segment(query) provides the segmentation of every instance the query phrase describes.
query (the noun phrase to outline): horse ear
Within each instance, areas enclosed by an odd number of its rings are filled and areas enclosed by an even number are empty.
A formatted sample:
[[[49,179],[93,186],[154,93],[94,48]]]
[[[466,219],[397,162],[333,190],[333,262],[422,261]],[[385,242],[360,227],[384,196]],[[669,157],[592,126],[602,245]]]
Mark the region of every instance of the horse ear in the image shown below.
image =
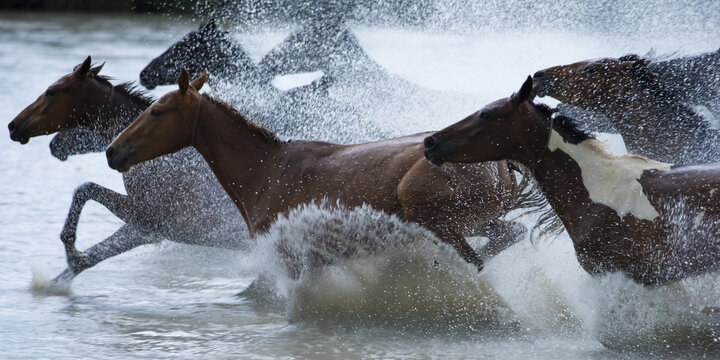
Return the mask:
[[[93,76],[97,76],[100,71],[101,71],[105,64],[105,62],[103,62],[103,63],[95,67],[92,67],[89,71],[89,73],[93,75]]]
[[[189,76],[187,71],[184,67],[182,68],[181,69],[180,74],[178,79],[178,83],[181,94],[182,95],[183,95],[187,92],[189,85]]]
[[[88,56],[84,62],[74,68],[73,77],[78,80],[84,79],[87,75],[88,71],[90,70],[91,64],[91,56]]]
[[[207,78],[207,71],[203,69],[203,73],[200,75],[195,79],[190,82],[190,86],[192,86],[197,92],[201,89],[205,82]]]
[[[514,107],[518,106],[524,102],[530,99],[533,85],[533,81],[531,76],[528,77],[521,87],[519,91],[511,96],[511,100]]]

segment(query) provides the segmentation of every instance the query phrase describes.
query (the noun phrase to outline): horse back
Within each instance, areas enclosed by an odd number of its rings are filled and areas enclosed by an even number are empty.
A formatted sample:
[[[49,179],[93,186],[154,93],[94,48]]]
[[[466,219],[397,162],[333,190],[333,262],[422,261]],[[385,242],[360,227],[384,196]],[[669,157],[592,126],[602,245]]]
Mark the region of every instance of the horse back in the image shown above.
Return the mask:
[[[720,163],[710,163],[712,164],[674,166],[670,169],[666,170],[647,170],[643,172],[639,180],[642,186],[644,191],[650,199],[663,200],[679,200],[690,201],[695,205],[705,207],[716,207],[720,198]]]

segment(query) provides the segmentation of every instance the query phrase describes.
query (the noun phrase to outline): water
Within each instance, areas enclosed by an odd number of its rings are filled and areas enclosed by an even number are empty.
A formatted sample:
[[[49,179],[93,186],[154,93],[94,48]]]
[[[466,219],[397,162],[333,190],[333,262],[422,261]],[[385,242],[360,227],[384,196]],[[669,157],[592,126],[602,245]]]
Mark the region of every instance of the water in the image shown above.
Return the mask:
[[[49,137],[34,138],[24,147],[0,135],[0,227],[0,358],[281,358],[511,358],[606,359],[630,356],[637,358],[716,356],[720,318],[699,312],[706,306],[720,306],[717,274],[656,288],[643,288],[616,274],[593,280],[579,268],[567,235],[533,244],[525,240],[489,262],[480,276],[422,229],[368,209],[346,209],[336,213],[313,205],[282,220],[248,253],[164,243],[142,247],[104,262],[78,276],[69,292],[55,295],[43,290],[45,282],[64,268],[64,253],[58,236],[75,186],[89,180],[124,193],[120,175],[107,168],[103,154],[76,156],[63,163],[49,156]],[[474,95],[478,101],[440,119],[423,117],[407,127],[407,132],[442,128],[488,102],[516,91],[526,76],[543,67],[587,58],[648,52],[690,54],[717,49],[719,30],[710,19],[697,26],[672,24],[672,32],[655,31],[646,35],[608,35],[586,31],[495,29],[451,33],[359,25],[353,28],[370,55],[392,72],[424,86]],[[136,79],[144,64],[197,24],[160,17],[0,13],[0,79],[5,87],[0,99],[0,116],[5,124],[55,80],[91,54],[95,61],[108,61],[103,72],[123,81]],[[333,247],[321,251],[330,264],[304,273],[297,282],[287,278],[276,263],[275,244],[298,249],[329,239],[356,244],[358,233],[365,239],[353,260],[338,258]],[[113,233],[122,224],[105,209],[90,201],[82,214],[78,235],[78,247],[84,249]],[[237,34],[256,60],[288,31],[258,28]],[[318,219],[343,219],[337,227],[317,230]],[[259,275],[263,280],[239,296]],[[622,148],[615,137],[609,137],[616,151]],[[160,95],[173,87],[161,87],[153,92]]]

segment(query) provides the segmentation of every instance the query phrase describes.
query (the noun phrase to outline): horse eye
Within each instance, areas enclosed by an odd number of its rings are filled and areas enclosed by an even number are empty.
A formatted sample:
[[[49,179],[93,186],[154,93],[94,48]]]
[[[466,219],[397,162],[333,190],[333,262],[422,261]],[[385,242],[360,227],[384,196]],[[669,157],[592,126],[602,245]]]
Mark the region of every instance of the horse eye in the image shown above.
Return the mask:
[[[150,116],[159,116],[163,113],[157,109],[152,109],[150,114],[152,115]]]
[[[50,97],[55,95],[57,93],[53,90],[48,89],[45,94],[46,96]]]
[[[480,120],[483,120],[487,119],[487,113],[485,112],[481,112],[478,117],[479,117]]]

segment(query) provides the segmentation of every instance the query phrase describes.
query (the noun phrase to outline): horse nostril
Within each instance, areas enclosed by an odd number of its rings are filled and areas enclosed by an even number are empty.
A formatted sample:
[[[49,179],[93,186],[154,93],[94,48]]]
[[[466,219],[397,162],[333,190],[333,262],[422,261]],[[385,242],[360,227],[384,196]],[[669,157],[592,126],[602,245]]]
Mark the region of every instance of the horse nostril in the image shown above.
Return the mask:
[[[537,71],[533,76],[533,78],[540,78],[546,76],[545,71],[541,70],[539,71]]]
[[[424,142],[425,150],[432,150],[437,144],[437,142],[434,138],[434,136],[429,136],[424,139]]]
[[[14,122],[14,121],[8,124],[9,131],[12,132],[15,130],[16,126]]]
[[[106,151],[106,156],[107,160],[110,160],[112,157],[115,151],[113,147],[108,147]]]

